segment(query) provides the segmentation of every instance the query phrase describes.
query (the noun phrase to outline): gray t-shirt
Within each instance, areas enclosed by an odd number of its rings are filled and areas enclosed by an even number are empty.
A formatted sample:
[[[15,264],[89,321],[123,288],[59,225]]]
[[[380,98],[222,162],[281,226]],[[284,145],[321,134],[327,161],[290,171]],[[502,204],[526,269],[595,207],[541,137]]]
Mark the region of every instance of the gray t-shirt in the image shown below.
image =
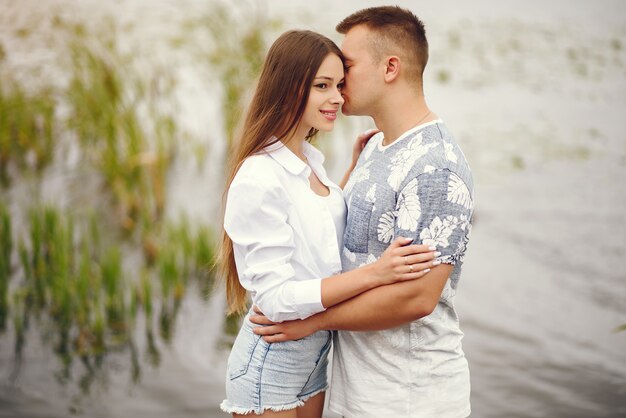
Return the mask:
[[[455,418],[469,416],[469,369],[460,345],[462,336],[453,302],[469,235],[473,210],[473,184],[470,170],[463,154],[441,120],[437,120],[415,127],[387,146],[382,145],[382,134],[372,138],[364,149],[344,191],[348,212],[342,255],[342,269],[347,271],[375,261],[397,236],[414,237],[414,242],[435,245],[441,253],[441,261],[455,266],[443,290],[439,303],[431,315],[395,328],[376,332],[338,332],[335,339],[334,361],[329,408],[345,417],[374,417],[389,416]]]

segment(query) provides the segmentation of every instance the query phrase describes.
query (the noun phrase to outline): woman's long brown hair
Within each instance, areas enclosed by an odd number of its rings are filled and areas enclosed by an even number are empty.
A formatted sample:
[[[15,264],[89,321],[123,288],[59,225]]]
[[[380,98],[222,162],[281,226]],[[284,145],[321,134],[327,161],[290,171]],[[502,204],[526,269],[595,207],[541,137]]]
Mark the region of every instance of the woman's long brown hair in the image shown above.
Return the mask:
[[[290,134],[297,130],[306,107],[315,75],[327,55],[333,53],[343,59],[340,49],[329,39],[322,35],[309,31],[297,31],[293,30],[284,33],[274,42],[267,54],[259,80],[242,128],[229,159],[224,198],[225,202],[229,187],[242,163],[247,157],[259,153],[266,147],[282,139],[288,138]],[[225,280],[229,314],[245,312],[247,306],[247,294],[239,280],[234,259],[233,242],[222,228],[221,246],[218,257],[219,274]],[[312,128],[307,135],[307,140],[318,132]]]

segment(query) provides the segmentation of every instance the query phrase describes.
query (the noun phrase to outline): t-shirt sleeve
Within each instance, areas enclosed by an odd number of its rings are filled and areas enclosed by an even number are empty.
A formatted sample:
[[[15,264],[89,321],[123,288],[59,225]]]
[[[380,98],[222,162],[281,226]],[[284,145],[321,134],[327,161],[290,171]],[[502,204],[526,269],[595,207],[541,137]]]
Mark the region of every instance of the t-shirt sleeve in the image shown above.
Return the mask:
[[[472,192],[466,183],[455,173],[446,169],[440,169],[420,174],[408,182],[398,193],[395,215],[395,225],[394,232],[395,236],[413,237],[416,243],[436,246],[442,254],[439,258],[443,263],[455,264],[464,256],[471,226],[471,221],[473,210],[473,199]]]

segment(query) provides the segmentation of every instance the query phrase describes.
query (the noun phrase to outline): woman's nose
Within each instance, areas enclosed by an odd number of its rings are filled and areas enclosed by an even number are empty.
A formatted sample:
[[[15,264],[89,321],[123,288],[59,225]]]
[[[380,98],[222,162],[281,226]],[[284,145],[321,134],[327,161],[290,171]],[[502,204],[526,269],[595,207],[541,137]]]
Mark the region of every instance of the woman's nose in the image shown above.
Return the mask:
[[[333,98],[332,97],[332,102],[341,105],[343,104],[345,100],[344,99],[340,89],[337,89],[335,94]]]

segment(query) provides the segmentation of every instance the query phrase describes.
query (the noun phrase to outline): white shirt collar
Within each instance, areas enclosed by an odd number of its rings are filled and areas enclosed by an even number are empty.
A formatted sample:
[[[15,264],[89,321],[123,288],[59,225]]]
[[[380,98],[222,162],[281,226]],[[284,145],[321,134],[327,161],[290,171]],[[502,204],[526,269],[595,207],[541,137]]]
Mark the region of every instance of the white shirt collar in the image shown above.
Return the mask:
[[[287,147],[280,141],[274,143],[265,147],[263,151],[270,155],[271,157],[288,171],[295,175],[299,175],[306,171],[307,177],[310,169],[307,164],[298,157]],[[303,152],[310,164],[321,165],[324,160],[323,154],[313,146],[306,141],[303,145]]]

